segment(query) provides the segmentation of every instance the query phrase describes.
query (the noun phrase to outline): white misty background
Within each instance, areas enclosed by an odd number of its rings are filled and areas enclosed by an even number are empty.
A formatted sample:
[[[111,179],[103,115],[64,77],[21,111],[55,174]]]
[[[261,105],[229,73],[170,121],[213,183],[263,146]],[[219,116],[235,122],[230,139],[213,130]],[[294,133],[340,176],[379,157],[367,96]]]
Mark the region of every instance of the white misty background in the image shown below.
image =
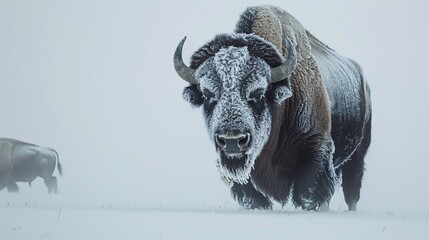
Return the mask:
[[[17,1],[3,0],[0,4],[0,136],[13,138],[57,149],[64,169],[64,177],[58,179],[60,195],[47,198],[58,205],[87,206],[113,205],[158,208],[197,209],[215,207],[239,208],[219,178],[214,161],[216,157],[212,143],[208,139],[200,110],[193,109],[182,99],[181,92],[187,84],[176,75],[172,62],[173,51],[185,34],[188,38],[184,48],[184,59],[188,60],[192,52],[219,33],[232,32],[239,15],[248,6],[266,3],[281,7],[293,15],[311,32],[342,55],[352,58],[360,63],[371,87],[373,106],[373,141],[366,159],[366,169],[358,210],[376,212],[429,212],[428,171],[428,145],[429,128],[427,60],[428,55],[427,1],[421,1],[233,1],[88,1],[84,0],[64,1]],[[15,196],[28,200],[47,195],[43,180],[37,179],[31,188],[25,183],[19,184],[21,192]],[[331,203],[332,210],[341,211],[346,209],[340,188]],[[4,189],[0,195],[9,196]]]

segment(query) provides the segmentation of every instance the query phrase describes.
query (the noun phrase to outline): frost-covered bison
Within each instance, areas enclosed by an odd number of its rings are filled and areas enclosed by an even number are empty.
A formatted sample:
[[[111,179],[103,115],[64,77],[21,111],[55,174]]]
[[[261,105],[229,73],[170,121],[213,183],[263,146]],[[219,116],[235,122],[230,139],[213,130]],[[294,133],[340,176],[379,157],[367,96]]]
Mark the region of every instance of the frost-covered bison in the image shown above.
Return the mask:
[[[285,204],[290,196],[294,206],[309,210],[327,209],[338,178],[342,173],[342,187],[349,210],[356,210],[364,169],[364,158],[370,144],[371,134],[371,111],[370,90],[359,65],[353,60],[343,57],[309,33],[296,19],[286,12],[273,6],[249,7],[240,17],[234,33],[218,35],[194,53],[188,68],[182,59],[182,49],[185,39],[178,44],[174,57],[174,66],[179,76],[191,84],[183,92],[184,98],[194,106],[203,106],[203,112],[210,139],[214,142],[219,157],[217,162],[221,177],[229,183],[233,197],[245,208],[272,209],[272,200]]]
[[[52,176],[56,165],[61,176],[62,174],[62,168],[60,163],[58,154],[55,150],[19,141],[14,139],[0,138],[0,190],[6,187],[9,192],[17,192],[19,189],[16,182],[27,182],[31,183],[37,176],[43,178],[49,193],[53,192],[58,193],[57,182],[56,177]]]

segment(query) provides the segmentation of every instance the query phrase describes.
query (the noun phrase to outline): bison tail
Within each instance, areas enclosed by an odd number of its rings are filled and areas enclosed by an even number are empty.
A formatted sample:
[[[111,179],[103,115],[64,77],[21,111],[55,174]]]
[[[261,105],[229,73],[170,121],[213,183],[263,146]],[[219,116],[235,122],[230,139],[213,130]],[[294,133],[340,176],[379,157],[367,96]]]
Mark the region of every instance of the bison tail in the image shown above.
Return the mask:
[[[62,167],[60,163],[59,156],[58,152],[55,150],[50,148],[51,151],[55,153],[57,162],[57,168],[60,175],[61,176],[63,176],[63,172]]]
[[[59,161],[59,158],[58,161],[57,165],[58,171],[61,176],[63,176],[63,172],[62,167]]]

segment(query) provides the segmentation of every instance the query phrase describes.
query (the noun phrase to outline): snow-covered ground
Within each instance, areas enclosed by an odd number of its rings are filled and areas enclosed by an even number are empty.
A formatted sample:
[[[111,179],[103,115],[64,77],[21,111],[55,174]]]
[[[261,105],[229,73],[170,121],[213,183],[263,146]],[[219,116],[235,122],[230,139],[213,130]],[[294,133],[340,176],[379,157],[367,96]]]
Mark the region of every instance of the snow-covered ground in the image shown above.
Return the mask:
[[[0,230],[3,239],[141,239],[354,239],[358,240],[365,239],[426,239],[429,235],[429,215],[390,212],[364,211],[354,212],[334,211],[321,213],[304,211],[292,209],[276,209],[272,211],[246,211],[230,205],[182,207],[176,205],[168,206],[149,206],[134,204],[123,205],[109,204],[98,204],[64,203],[64,199],[59,196],[54,196],[49,199],[40,199],[34,200],[34,196],[28,197],[28,201],[1,194],[0,209],[3,220],[0,226]]]
[[[427,1],[373,1],[369,0],[349,1],[330,0],[274,1],[200,1],[194,0],[172,1],[103,0],[95,1],[80,0],[68,1],[44,0],[1,0],[0,6],[0,136],[14,138],[57,149],[64,169],[64,176],[58,178],[59,195],[48,195],[42,179],[35,179],[31,188],[25,183],[19,183],[20,193],[12,194],[0,190],[0,240],[56,239],[351,239],[429,239],[429,165],[427,156],[429,128],[427,65],[429,35],[427,26],[429,5]],[[187,84],[178,77],[173,68],[172,58],[175,47],[185,34],[189,37],[182,52],[186,61],[192,52],[218,33],[231,32],[239,15],[247,6],[268,3],[286,9],[316,36],[340,53],[360,63],[371,87],[373,106],[373,141],[366,159],[366,169],[358,212],[347,213],[340,186],[331,203],[331,213],[304,212],[289,205],[282,209],[277,205],[274,211],[247,211],[239,208],[219,178],[215,165],[215,154],[204,127],[200,110],[193,109],[182,99],[181,92]]]

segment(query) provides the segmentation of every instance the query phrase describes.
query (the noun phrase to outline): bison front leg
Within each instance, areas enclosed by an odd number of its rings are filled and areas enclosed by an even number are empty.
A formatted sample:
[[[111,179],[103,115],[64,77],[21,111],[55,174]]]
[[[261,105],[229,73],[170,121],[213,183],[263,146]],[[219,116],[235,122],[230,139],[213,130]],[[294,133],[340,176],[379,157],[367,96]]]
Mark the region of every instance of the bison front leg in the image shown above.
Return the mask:
[[[7,184],[7,188],[8,192],[19,192],[19,188],[17,184],[14,182],[10,182]]]
[[[309,149],[303,152],[299,160],[295,177],[293,192],[293,201],[296,207],[301,207],[305,210],[328,210],[329,208],[328,204],[334,192],[336,177],[333,167],[332,162],[333,146],[331,142],[327,143],[315,148]]]
[[[234,198],[240,205],[241,206],[247,209],[262,209],[260,210],[267,209],[272,209],[272,204],[271,200],[266,197],[261,193],[255,189],[251,182],[250,183],[250,179],[248,183],[243,185],[238,183],[233,183],[233,186],[231,188],[231,193]]]
[[[0,190],[6,187],[8,192],[19,192],[19,188],[17,184],[12,179],[10,175],[10,174],[7,173],[2,176],[0,174]]]

